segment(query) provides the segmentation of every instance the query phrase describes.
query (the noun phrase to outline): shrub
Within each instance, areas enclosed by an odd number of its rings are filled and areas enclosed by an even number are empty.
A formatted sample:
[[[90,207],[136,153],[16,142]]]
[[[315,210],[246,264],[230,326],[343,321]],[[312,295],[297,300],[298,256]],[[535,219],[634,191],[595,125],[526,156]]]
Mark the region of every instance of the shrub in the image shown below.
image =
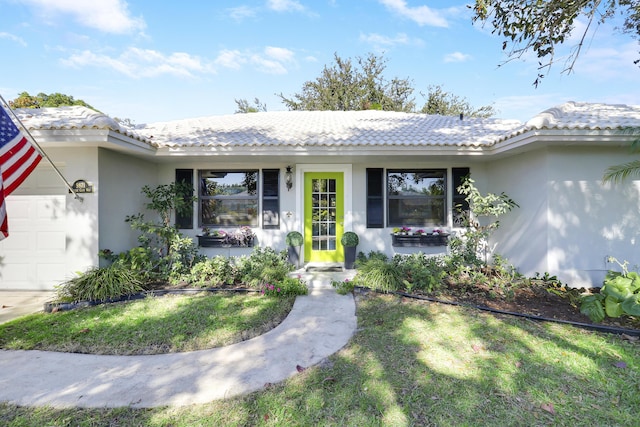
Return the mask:
[[[57,299],[60,301],[105,300],[118,298],[123,296],[137,293],[144,290],[139,275],[121,264],[117,262],[107,267],[94,267],[58,286],[57,291]]]
[[[345,247],[356,247],[359,243],[359,239],[358,235],[354,232],[350,231],[344,232],[341,238],[341,244]]]
[[[371,259],[365,263],[362,264],[354,280],[356,280],[358,285],[385,292],[395,291],[401,288],[403,283],[401,274],[397,266],[393,263],[377,259]]]
[[[194,265],[188,274],[183,275],[181,279],[186,281],[194,285],[203,287],[210,286],[214,287],[222,285],[230,285],[235,283],[235,269],[229,258],[219,255],[212,258],[203,260]]]
[[[308,289],[305,283],[298,278],[287,277],[275,284],[265,283],[260,286],[261,291],[264,295],[271,296],[280,296],[278,297],[290,296],[305,295],[308,293]]]
[[[292,231],[287,234],[285,238],[285,242],[287,246],[295,246],[293,247],[301,246],[303,245],[304,239],[301,233],[297,231]]]
[[[443,280],[446,276],[446,272],[441,259],[427,256],[422,253],[415,253],[413,254],[394,257],[393,262],[397,266],[402,278],[402,282],[405,289],[409,292],[416,290],[420,290],[429,293],[436,291],[442,286]]]
[[[256,288],[265,283],[274,283],[282,281],[293,268],[287,261],[287,256],[286,251],[277,252],[273,249],[269,247],[262,248],[257,246],[250,255],[238,258],[236,261],[236,265],[238,273],[238,280],[248,286]]]
[[[628,272],[626,267],[628,263],[626,261],[621,265],[623,272],[609,271],[605,277],[604,284],[600,290],[600,293],[586,296],[582,299],[580,311],[590,317],[593,322],[601,322],[607,316],[616,318],[623,315],[636,316],[640,316],[640,275],[636,272]]]

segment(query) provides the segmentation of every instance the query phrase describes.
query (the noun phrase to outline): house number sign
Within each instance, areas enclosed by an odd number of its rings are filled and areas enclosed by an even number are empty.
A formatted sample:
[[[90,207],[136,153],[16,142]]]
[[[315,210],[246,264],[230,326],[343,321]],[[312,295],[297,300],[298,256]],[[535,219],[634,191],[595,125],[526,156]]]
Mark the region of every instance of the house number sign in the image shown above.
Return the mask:
[[[73,184],[72,186],[73,190],[77,193],[93,193],[93,185],[89,184],[87,181],[83,180],[76,180]]]

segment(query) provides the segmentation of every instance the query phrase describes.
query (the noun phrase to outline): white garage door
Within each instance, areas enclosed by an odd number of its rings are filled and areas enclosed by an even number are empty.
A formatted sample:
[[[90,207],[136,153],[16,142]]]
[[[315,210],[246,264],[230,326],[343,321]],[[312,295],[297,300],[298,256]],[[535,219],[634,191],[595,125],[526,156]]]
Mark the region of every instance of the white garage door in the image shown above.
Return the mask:
[[[12,195],[7,198],[7,211],[9,222],[9,237],[0,242],[0,281],[2,289],[53,289],[54,285],[64,280],[66,271],[66,200],[65,196],[45,195],[36,196],[18,195]]]
[[[0,241],[0,289],[22,290],[27,289],[50,289],[68,277],[66,257],[66,235],[67,229],[66,188],[51,167],[42,162],[34,171],[6,201],[9,226],[9,237]]]

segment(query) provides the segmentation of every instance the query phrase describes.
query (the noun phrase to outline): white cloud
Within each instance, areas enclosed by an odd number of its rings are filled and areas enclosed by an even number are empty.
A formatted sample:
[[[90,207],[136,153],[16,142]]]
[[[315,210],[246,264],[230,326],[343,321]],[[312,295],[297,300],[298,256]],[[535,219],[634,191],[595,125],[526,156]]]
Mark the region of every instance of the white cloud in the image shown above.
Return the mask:
[[[226,50],[221,52],[216,59],[215,63],[226,68],[235,69],[240,69],[247,64],[251,64],[257,67],[257,70],[269,74],[284,74],[288,73],[288,66],[295,66],[296,64],[294,52],[288,49],[279,47],[267,46],[262,53],[246,52],[241,52],[237,50]]]
[[[420,44],[421,42],[418,40],[412,40],[407,34],[403,33],[398,33],[393,37],[385,36],[380,34],[374,33],[367,34],[360,34],[359,40],[365,42],[378,47],[392,47],[398,45]]]
[[[228,9],[230,17],[237,21],[241,21],[247,18],[252,18],[256,16],[257,12],[256,10],[247,6],[241,6],[237,7]]]
[[[25,40],[19,37],[9,33],[4,32],[0,32],[0,39],[6,39],[12,41],[21,45],[26,48],[27,44]]]
[[[296,0],[267,0],[267,6],[268,8],[278,12],[300,12],[305,10],[304,6],[303,6]]]
[[[432,9],[427,6],[410,7],[405,0],[380,0],[378,1],[392,11],[403,17],[411,20],[421,26],[425,26],[448,27],[448,23],[442,12]]]
[[[222,50],[218,56],[215,60],[216,64],[226,68],[235,69],[240,69],[247,61],[245,56],[240,51],[236,50]]]
[[[460,52],[454,52],[445,55],[444,60],[445,63],[458,62],[465,62],[471,59],[471,55],[462,53]]]
[[[87,66],[109,68],[133,78],[154,77],[162,75],[172,75],[180,77],[192,78],[202,74],[210,74],[215,72],[214,68],[200,58],[183,52],[177,52],[167,55],[153,50],[134,48],[129,48],[117,57],[96,53],[86,50],[71,56],[67,59],[61,60],[64,65],[79,68]]]
[[[147,26],[141,17],[132,17],[128,9],[127,3],[123,0],[92,0],[88,1],[68,0],[19,0],[20,2],[32,6],[36,12],[48,21],[55,21],[59,15],[70,15],[78,23],[83,26],[96,29],[103,32],[121,34],[130,33],[136,31],[142,31]]]

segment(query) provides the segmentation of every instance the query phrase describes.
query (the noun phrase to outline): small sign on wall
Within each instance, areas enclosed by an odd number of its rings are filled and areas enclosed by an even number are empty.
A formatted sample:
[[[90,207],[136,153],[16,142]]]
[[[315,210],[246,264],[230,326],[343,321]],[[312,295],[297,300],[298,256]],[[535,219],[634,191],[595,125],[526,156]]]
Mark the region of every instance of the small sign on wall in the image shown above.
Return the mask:
[[[79,194],[80,193],[93,193],[93,185],[89,184],[87,181],[83,180],[77,180],[73,183],[72,187],[73,191],[74,191]]]

